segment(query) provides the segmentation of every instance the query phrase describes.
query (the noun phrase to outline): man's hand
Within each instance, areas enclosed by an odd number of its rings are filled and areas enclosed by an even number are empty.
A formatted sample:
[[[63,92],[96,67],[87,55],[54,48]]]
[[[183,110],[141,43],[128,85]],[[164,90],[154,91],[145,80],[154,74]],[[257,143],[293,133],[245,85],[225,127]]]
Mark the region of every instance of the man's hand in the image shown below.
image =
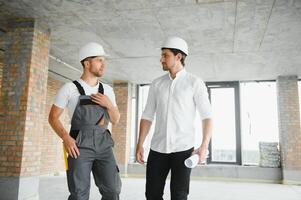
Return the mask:
[[[200,147],[193,152],[193,154],[198,154],[199,156],[199,163],[197,164],[202,164],[206,163],[207,155],[208,150],[207,150],[208,148],[204,146],[201,145]]]
[[[61,139],[63,139],[63,143],[68,153],[71,157],[76,159],[79,155],[80,155],[79,150],[76,144],[76,141],[69,135],[64,135],[66,136]]]
[[[113,107],[113,105],[109,98],[107,98],[109,97],[100,93],[96,93],[98,94],[91,94],[91,100],[96,103],[108,109]]]
[[[54,105],[51,108],[48,119],[49,123],[53,129],[57,134],[62,139],[66,150],[71,157],[76,158],[79,156],[79,151],[76,145],[76,144],[75,140],[71,137],[62,124],[59,119],[64,110],[64,109],[61,108]]]
[[[137,145],[136,150],[136,159],[138,163],[143,164],[145,163],[144,158],[144,149],[142,145]]]
[[[92,94],[91,96],[91,100],[101,106],[106,108],[108,112],[110,120],[110,122],[114,125],[118,123],[120,118],[120,114],[117,106],[114,106],[109,97],[100,93],[96,93],[98,94]]]

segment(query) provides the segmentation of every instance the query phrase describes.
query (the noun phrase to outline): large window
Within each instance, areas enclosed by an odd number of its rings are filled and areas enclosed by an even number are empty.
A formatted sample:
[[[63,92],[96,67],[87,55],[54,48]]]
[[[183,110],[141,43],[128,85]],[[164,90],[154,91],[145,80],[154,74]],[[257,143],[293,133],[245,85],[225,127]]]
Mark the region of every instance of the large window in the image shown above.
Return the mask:
[[[240,141],[239,128],[240,124],[239,119],[239,97],[238,82],[220,82],[216,83],[208,83],[209,92],[211,103],[213,116],[214,126],[213,133],[211,141],[210,150],[210,154],[209,163],[224,163],[241,164],[241,159],[240,152],[241,146]]]
[[[259,142],[263,141],[266,142],[279,142],[278,123],[277,106],[276,83],[274,82],[248,82],[240,84],[241,113],[242,156],[242,164],[258,164],[259,160]]]

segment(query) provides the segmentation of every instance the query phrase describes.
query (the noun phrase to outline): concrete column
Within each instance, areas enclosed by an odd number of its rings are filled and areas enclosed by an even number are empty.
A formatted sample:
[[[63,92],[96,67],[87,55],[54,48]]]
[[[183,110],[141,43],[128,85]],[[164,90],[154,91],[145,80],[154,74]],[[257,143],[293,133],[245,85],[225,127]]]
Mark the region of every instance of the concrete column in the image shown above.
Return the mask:
[[[301,139],[300,120],[300,116],[299,114],[300,110],[299,106],[298,87],[298,81],[297,76],[279,76],[277,79],[278,111],[279,115],[279,127],[281,156],[283,179],[283,183],[288,184],[301,183]]]
[[[113,126],[112,130],[113,134],[113,138],[115,142],[114,152],[119,166],[122,173],[127,173],[127,167],[129,159],[130,153],[130,141],[131,119],[131,104],[130,85],[126,82],[117,82],[119,83],[114,83],[114,91],[116,96],[116,100],[121,116],[120,120],[118,125],[114,126]]]
[[[37,21],[30,19],[15,19],[7,22],[7,33],[5,41],[5,47],[0,105],[0,189],[1,199],[10,200],[26,200],[39,199],[38,191],[39,187],[40,159],[41,157],[40,144],[40,137],[43,132],[48,71],[49,45],[50,47],[49,34],[49,29]]]

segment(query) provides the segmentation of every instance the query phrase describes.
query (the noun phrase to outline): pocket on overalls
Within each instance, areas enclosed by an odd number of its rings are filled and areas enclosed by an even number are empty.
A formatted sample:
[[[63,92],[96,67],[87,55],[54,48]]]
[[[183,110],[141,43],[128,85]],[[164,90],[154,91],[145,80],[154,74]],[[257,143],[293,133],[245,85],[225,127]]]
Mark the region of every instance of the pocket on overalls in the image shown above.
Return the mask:
[[[84,131],[80,130],[78,135],[76,139],[76,142],[78,147],[87,148],[92,148],[94,147],[93,132],[90,131],[90,132],[86,130]]]
[[[121,191],[122,184],[119,172],[120,172],[119,169],[119,168],[116,164],[116,172],[115,179],[116,187],[116,191],[119,195]]]
[[[78,131],[78,133],[75,139],[77,146],[79,146],[81,142],[82,138],[82,136],[81,131]]]
[[[112,143],[113,148],[114,146],[114,141],[112,137],[112,135],[109,129],[107,129],[106,132],[108,136]]]

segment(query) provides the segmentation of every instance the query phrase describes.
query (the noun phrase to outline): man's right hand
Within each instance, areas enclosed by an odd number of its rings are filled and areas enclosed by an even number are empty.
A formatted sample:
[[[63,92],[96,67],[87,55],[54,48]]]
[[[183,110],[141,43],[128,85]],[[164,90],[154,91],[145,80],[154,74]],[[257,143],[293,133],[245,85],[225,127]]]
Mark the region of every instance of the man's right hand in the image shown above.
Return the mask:
[[[70,136],[62,124],[59,119],[62,114],[64,110],[64,109],[59,107],[55,105],[52,105],[49,115],[48,119],[49,123],[53,129],[57,134],[60,138],[62,138],[64,146],[66,150],[71,157],[76,159],[79,155],[79,150],[76,145],[76,141]]]
[[[136,159],[138,163],[142,164],[146,163],[144,161],[144,150],[143,146],[139,145],[137,145],[136,150]]]
[[[65,148],[70,156],[75,159],[80,155],[79,150],[76,144],[76,142],[70,135],[66,135],[63,139],[63,141]]]

